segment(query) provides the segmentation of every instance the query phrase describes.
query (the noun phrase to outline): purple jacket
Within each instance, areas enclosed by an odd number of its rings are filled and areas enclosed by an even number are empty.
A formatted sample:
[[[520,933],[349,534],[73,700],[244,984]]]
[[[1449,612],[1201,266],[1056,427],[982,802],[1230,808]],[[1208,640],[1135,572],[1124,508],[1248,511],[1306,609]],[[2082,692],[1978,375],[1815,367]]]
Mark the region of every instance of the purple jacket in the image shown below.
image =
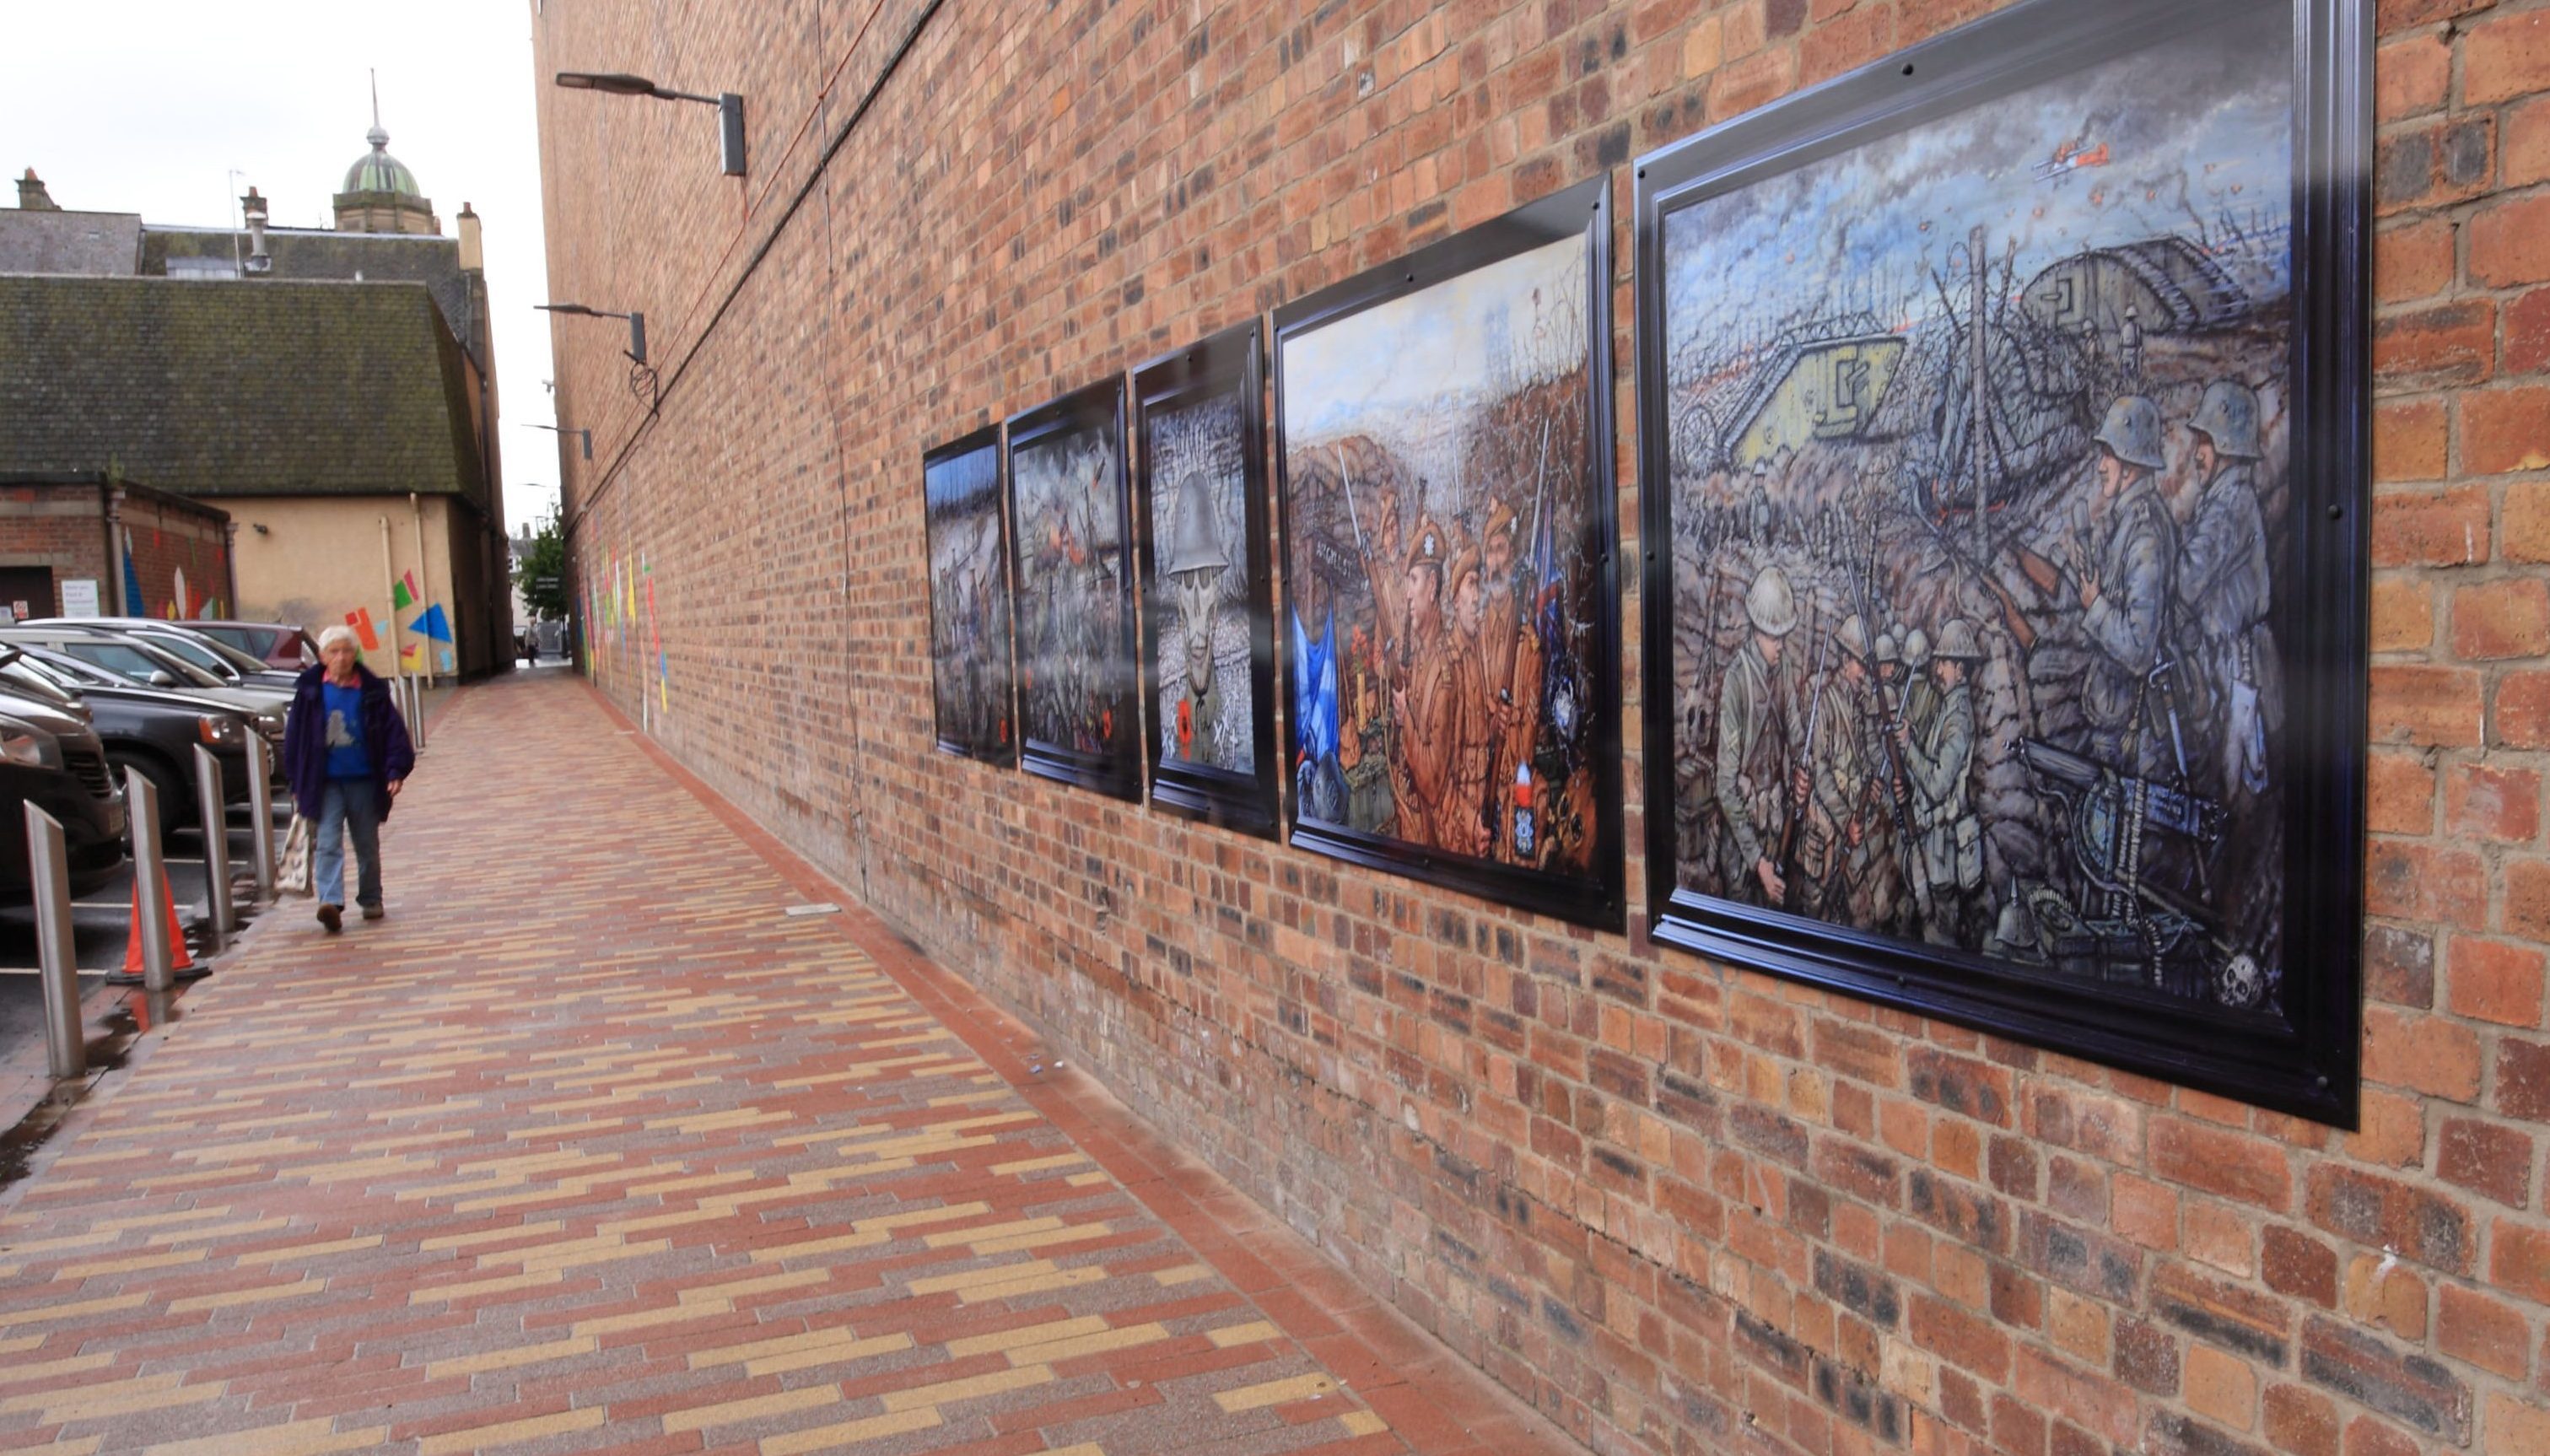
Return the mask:
[[[283,736],[283,766],[299,812],[315,818],[327,783],[326,712],[322,690],[326,669],[323,665],[306,668],[299,676]],[[414,755],[409,733],[384,681],[358,661],[356,669],[360,693],[360,714],[366,753],[372,768],[380,818],[387,819],[392,803],[385,790],[388,781],[405,778],[414,770]]]

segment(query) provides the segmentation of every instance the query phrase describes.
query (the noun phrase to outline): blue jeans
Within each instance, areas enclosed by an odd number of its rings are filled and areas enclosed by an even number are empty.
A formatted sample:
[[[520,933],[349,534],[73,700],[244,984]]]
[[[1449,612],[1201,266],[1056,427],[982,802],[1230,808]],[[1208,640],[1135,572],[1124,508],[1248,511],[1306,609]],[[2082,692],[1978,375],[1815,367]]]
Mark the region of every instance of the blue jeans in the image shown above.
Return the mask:
[[[320,903],[343,907],[343,837],[350,830],[358,863],[358,905],[376,908],[383,903],[378,849],[379,790],[371,779],[329,779],[316,818],[312,886]]]

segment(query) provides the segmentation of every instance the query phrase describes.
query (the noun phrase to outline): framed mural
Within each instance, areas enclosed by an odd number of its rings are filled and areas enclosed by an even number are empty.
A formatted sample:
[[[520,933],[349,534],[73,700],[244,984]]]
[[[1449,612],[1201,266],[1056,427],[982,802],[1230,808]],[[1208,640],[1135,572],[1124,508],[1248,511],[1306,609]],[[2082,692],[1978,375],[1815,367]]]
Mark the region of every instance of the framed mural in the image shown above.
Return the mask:
[[[1023,764],[1029,771],[1137,803],[1142,793],[1123,379],[1117,376],[1014,417],[1008,423],[1008,457],[1019,644],[1018,679]]]
[[[2330,1122],[2355,1117],[2366,631],[2368,45],[2363,7],[2320,0],[2033,0],[1656,152],[1638,163],[1638,319],[1649,905],[1658,940]]]
[[[1265,489],[1262,334],[1255,320],[1142,365],[1132,377],[1137,496],[1142,526],[1137,555],[1144,611],[1143,672],[1151,802],[1156,806],[1270,838],[1276,833],[1279,770],[1275,742],[1274,635]]]
[[[1013,613],[1003,502],[999,428],[996,424],[928,451],[924,457],[925,497],[931,594],[931,631],[937,749],[1008,767],[1018,753],[1012,675]]]
[[[1597,177],[1275,311],[1276,401],[1290,696],[1291,842],[1570,921],[1617,928],[1625,921],[1620,844],[1617,534],[1612,437],[1609,180]]]

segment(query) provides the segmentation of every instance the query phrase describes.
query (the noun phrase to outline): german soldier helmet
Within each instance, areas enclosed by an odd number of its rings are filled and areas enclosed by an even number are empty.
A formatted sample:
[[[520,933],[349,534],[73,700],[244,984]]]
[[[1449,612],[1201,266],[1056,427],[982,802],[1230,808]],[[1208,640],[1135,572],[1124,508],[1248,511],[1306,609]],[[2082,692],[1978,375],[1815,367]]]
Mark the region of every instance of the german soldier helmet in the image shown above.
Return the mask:
[[[1880,632],[1874,644],[1873,660],[1878,663],[1901,663],[1903,659],[1900,642],[1891,631]]]
[[[1916,670],[1926,665],[1930,659],[1931,651],[1929,639],[1925,631],[1918,628],[1912,628],[1905,638],[1902,648],[1902,661],[1909,668]]]
[[[1179,503],[1174,547],[1164,568],[1166,574],[1176,575],[1191,571],[1226,569],[1230,564],[1215,522],[1210,487],[1202,472],[1190,472],[1179,482]]]
[[[2260,457],[2257,399],[2253,391],[2240,382],[2224,379],[2208,384],[2189,428],[2209,437],[2217,454],[2226,458],[2252,460]]]
[[[2159,415],[2155,405],[2147,398],[2136,395],[2120,396],[2110,406],[2094,439],[2121,460],[2144,469],[2157,470],[2164,466]]]

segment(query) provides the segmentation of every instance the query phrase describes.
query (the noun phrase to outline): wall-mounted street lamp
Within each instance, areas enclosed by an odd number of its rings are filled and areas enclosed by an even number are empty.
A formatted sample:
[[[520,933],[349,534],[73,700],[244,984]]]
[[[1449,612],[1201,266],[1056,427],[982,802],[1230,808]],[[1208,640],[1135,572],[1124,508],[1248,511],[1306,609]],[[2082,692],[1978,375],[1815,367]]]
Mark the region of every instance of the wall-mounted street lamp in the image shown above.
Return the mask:
[[[629,322],[631,340],[626,352],[633,361],[641,365],[646,363],[645,336],[642,311],[623,313],[594,309],[579,303],[534,305],[537,310],[579,317],[624,319]]]
[[[538,429],[565,436],[570,434],[581,437],[582,458],[587,461],[592,460],[591,429],[563,427],[526,422],[516,422],[528,428]]]
[[[734,176],[745,175],[745,145],[742,96],[729,91],[713,97],[663,88],[645,77],[625,73],[562,71],[555,73],[554,82],[559,87],[699,103],[714,106],[720,113],[723,174]]]

